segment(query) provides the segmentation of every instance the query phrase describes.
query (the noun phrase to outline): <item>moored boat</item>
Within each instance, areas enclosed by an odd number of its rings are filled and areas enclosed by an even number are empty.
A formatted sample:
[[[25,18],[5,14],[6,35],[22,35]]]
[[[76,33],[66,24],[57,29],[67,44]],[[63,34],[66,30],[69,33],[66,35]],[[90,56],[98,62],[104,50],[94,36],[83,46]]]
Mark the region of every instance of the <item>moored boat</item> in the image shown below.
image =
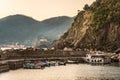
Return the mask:
[[[85,62],[95,64],[106,64],[111,62],[111,58],[110,58],[105,54],[86,54],[86,57],[84,58]]]
[[[59,63],[58,61],[58,65],[66,65],[66,62],[64,62],[60,61]]]
[[[45,62],[41,61],[34,61],[32,62],[25,62],[23,66],[23,68],[28,69],[42,69],[47,66],[49,65]]]
[[[26,62],[28,63],[24,63],[23,66],[24,69],[31,69],[35,68],[35,64],[31,62]]]
[[[70,64],[77,64],[79,62],[76,60],[67,60],[67,62],[65,63]]]

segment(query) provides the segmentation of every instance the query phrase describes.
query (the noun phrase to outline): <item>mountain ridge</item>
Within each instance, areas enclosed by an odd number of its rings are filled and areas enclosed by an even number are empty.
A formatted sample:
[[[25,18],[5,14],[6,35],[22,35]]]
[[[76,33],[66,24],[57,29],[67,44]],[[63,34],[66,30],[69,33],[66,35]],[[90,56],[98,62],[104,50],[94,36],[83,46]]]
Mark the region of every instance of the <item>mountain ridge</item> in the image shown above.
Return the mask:
[[[51,18],[47,19],[48,20],[39,21],[32,18],[24,15],[17,14],[15,15],[11,15],[0,19],[0,38],[1,36],[0,42],[1,46],[3,44],[10,44],[18,42],[21,44],[32,45],[35,43],[36,39],[40,38],[38,37],[47,36],[45,37],[51,36],[48,38],[55,40],[59,33],[55,33],[57,34],[53,36],[50,31],[54,31],[55,29],[59,31],[57,32],[61,32],[62,35],[63,33],[63,31],[56,28],[59,28],[57,27],[64,29],[62,30],[67,30],[73,21],[73,18],[63,16]],[[58,26],[57,22],[58,24],[60,21],[64,20],[63,21],[69,21],[65,23],[61,22]],[[59,20],[57,21],[56,22],[57,23],[53,23],[56,21],[54,21],[54,19],[55,19],[58,18]],[[53,24],[47,24],[47,22],[51,23]],[[52,23],[51,21],[52,19],[53,21]],[[49,35],[48,33],[49,31]],[[65,17],[65,20],[64,19]]]

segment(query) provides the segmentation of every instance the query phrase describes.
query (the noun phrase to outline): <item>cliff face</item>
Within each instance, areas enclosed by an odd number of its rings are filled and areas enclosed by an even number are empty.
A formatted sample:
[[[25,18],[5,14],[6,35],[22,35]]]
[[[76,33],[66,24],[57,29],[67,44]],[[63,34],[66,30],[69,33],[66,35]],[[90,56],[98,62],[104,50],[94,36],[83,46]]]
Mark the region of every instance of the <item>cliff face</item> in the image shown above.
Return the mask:
[[[74,21],[74,22],[71,27],[60,39],[54,43],[53,42],[53,46],[57,48],[62,49],[65,47],[78,48],[95,48],[100,50],[113,51],[120,47],[120,14],[120,0],[96,0],[91,6],[85,5],[83,9],[85,10],[79,12]]]

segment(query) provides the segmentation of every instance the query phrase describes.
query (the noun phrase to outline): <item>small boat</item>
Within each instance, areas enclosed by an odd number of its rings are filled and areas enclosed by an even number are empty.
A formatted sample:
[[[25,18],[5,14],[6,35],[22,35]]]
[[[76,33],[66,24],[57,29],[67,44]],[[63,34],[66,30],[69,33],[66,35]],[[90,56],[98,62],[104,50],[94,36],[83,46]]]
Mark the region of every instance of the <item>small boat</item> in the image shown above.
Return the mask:
[[[39,61],[36,61],[32,62],[28,62],[24,63],[23,68],[28,69],[42,69],[46,66],[49,65],[45,62]]]
[[[64,62],[60,61],[59,63],[58,61],[58,65],[66,65],[66,62]]]
[[[28,62],[23,64],[23,68],[28,69],[34,69],[35,67],[35,63],[31,62]]]
[[[67,60],[67,63],[70,64],[77,64],[78,62],[79,61],[71,60]]]
[[[56,62],[55,61],[51,61],[47,63],[49,63],[49,66],[55,66],[56,64]]]
[[[41,62],[37,61],[39,62],[33,62],[35,63],[34,68],[35,69],[41,69]]]

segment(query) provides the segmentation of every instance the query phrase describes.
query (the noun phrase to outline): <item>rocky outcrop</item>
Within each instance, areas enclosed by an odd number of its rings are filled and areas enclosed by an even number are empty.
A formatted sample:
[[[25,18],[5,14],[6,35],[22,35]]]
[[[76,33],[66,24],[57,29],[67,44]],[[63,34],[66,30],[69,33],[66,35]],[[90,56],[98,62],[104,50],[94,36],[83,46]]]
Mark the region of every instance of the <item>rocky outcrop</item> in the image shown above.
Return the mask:
[[[63,49],[65,47],[70,47],[75,49],[78,48],[95,48],[100,50],[113,51],[120,47],[120,31],[119,33],[120,29],[120,1],[118,0],[96,0],[91,6],[85,5],[84,10],[79,12],[74,21],[74,22],[69,30],[62,36],[61,37],[58,41],[54,42],[53,45],[56,48]]]

